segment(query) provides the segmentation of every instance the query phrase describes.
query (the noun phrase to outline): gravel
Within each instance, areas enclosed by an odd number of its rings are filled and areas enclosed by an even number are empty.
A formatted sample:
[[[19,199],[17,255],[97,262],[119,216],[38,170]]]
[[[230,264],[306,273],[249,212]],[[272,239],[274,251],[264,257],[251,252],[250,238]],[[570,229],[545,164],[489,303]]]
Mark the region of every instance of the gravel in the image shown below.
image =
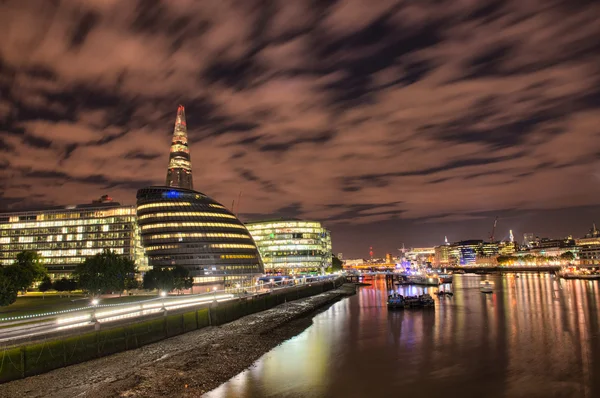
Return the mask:
[[[213,389],[249,367],[264,354],[284,341],[296,335],[311,325],[314,312],[344,296],[355,293],[355,286],[346,284],[340,288],[311,297],[286,303],[269,310],[247,316],[218,327],[208,327],[136,349],[56,370],[40,375],[0,385],[0,397],[57,397],[197,397]]]

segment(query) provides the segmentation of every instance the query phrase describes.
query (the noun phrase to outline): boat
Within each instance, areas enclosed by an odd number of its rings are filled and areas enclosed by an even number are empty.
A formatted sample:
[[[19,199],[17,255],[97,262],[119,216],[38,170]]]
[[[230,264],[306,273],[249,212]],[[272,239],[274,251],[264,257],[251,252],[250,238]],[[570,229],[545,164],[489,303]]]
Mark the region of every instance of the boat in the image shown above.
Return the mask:
[[[388,309],[403,309],[405,306],[405,301],[403,296],[398,294],[388,295],[388,299],[387,303]]]
[[[396,294],[388,295],[388,299],[387,303],[388,309],[394,309],[417,308],[435,308],[435,303],[433,299],[430,294],[425,294],[417,296],[406,296],[406,297]]]
[[[571,279],[590,280],[600,280],[600,274],[583,274],[565,273],[561,273],[563,274],[559,274],[560,278],[567,279]]]
[[[440,278],[436,276],[427,275],[423,274],[418,274],[414,275],[410,275],[406,277],[408,284],[420,285],[433,286],[437,286],[441,284]]]
[[[451,292],[441,290],[435,293],[438,297],[442,297],[447,296],[452,297],[453,295],[453,293]]]
[[[480,289],[482,293],[492,293],[493,291],[494,284],[493,282],[486,279],[485,281],[480,282]]]
[[[579,269],[572,267],[563,267],[560,271],[556,272],[556,276],[565,279],[571,279],[592,280],[600,280],[600,273],[592,271],[585,269]]]
[[[445,284],[448,283],[452,283],[453,278],[452,274],[439,274],[438,276],[441,282],[441,283]]]

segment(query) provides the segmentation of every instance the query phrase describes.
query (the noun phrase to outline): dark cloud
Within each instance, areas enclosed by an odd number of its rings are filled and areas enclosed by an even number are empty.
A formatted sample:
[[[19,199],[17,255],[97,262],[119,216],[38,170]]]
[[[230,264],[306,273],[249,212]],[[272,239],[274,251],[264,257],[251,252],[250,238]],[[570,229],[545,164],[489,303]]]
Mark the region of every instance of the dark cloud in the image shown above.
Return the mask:
[[[241,195],[241,214],[244,219],[294,217],[324,220],[334,233],[334,249],[356,255],[374,244],[376,252],[390,251],[401,244],[433,244],[448,239],[486,237],[491,219],[500,214],[502,228],[527,233],[538,222],[551,233],[586,232],[579,224],[592,218],[600,187],[599,109],[600,105],[600,6],[597,2],[492,0],[481,2],[402,2],[394,0],[284,1],[141,1],[115,2],[97,0],[33,1],[4,1],[0,21],[0,204],[4,209],[88,201],[107,192],[125,204],[134,202],[136,188],[163,183],[176,108],[185,104],[196,188],[228,204]],[[555,227],[540,214],[557,218]]]

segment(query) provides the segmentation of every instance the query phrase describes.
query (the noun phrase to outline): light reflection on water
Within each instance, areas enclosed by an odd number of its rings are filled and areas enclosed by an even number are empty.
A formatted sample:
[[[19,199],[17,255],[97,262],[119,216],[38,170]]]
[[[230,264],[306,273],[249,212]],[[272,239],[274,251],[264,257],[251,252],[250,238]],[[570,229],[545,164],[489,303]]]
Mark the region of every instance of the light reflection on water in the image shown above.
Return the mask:
[[[592,281],[558,280],[547,274],[521,274],[518,279],[513,275],[488,277],[495,282],[494,294],[484,295],[479,290],[480,275],[455,275],[453,284],[440,287],[454,292],[454,298],[435,298],[436,310],[410,310],[387,312],[386,303],[388,293],[384,279],[378,279],[369,287],[361,287],[357,295],[339,302],[314,318],[314,325],[266,354],[252,367],[205,396],[212,398],[231,397],[366,397],[412,396],[427,397],[438,395],[468,397],[600,397],[600,283]],[[438,289],[401,285],[394,290],[406,295],[422,294],[423,290],[433,294]]]

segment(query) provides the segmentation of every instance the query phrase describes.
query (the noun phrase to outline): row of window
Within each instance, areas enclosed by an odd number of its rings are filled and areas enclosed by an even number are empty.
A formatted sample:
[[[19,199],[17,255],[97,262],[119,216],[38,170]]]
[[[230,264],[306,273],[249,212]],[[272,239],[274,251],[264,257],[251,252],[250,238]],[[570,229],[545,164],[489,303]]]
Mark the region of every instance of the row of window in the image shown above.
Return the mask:
[[[204,249],[213,248],[223,249],[234,248],[255,249],[255,246],[247,244],[241,244],[235,243],[225,244],[222,243],[218,244],[184,244],[186,245],[178,244],[171,244],[148,246],[146,248],[147,251],[162,250],[176,249],[195,248],[200,248]]]
[[[14,230],[0,230],[0,236],[4,237],[31,236],[29,235],[40,236],[44,235],[43,238],[37,240],[46,240],[47,235],[62,235],[79,233],[92,234],[104,232],[98,235],[105,236],[120,236],[119,233],[131,233],[128,231],[132,231],[132,225],[126,225],[116,224],[109,227],[109,225],[105,225],[100,228],[100,226],[87,227],[78,232],[76,228],[38,228]]]
[[[329,234],[324,229],[320,228],[297,228],[275,229],[266,229],[258,230],[254,229],[251,225],[247,225],[247,229],[251,232],[253,236],[268,236],[273,235],[273,236],[293,234],[302,234],[306,233],[317,234],[320,236],[324,236],[324,238],[328,238]]]
[[[118,208],[106,209],[95,211],[90,211],[78,212],[74,211],[66,212],[53,212],[33,214],[16,215],[0,218],[3,221],[14,223],[21,221],[44,221],[57,220],[74,219],[99,218],[112,216],[135,215],[135,207],[125,207],[123,208]]]
[[[179,233],[157,234],[149,235],[144,238],[146,240],[178,239],[182,240],[184,238],[225,238],[246,239],[250,239],[249,235],[238,234],[232,233],[223,233],[209,232],[203,233],[200,232],[196,233]]]
[[[131,216],[129,217],[114,217],[98,218],[78,220],[54,221],[41,221],[17,223],[10,223],[0,224],[0,229],[14,229],[43,228],[77,226],[105,224],[130,224],[135,222],[135,217]]]
[[[274,245],[272,246],[260,246],[261,253],[275,255],[286,255],[286,253],[291,254],[309,251],[327,250],[327,249],[331,248],[325,245]]]
[[[272,244],[280,244],[290,240],[308,239],[321,241],[326,240],[322,238],[320,234],[314,233],[306,233],[284,234],[256,235],[253,231],[252,233],[255,241],[260,242],[258,241],[265,242]]]
[[[319,222],[293,221],[289,222],[262,223],[253,224],[251,222],[248,226],[248,228],[254,231],[255,230],[275,229],[282,228],[295,229],[293,230],[304,228],[316,228],[322,230],[324,230]]]
[[[330,261],[328,257],[318,256],[292,256],[285,258],[273,258],[263,257],[264,264],[271,263],[280,263],[285,264],[285,263],[308,262],[317,262],[321,263]]]
[[[157,213],[145,214],[138,217],[139,221],[140,220],[151,218],[176,217],[205,217],[226,218],[235,219],[236,217],[230,214],[223,213],[205,212],[166,212],[164,213]]]
[[[256,255],[250,254],[229,254],[225,255],[221,255],[220,258],[223,259],[255,259],[256,257]]]
[[[151,255],[150,257],[152,261],[173,261],[178,262],[182,260],[190,260],[206,262],[208,260],[213,261],[217,261],[222,257],[217,254],[204,254],[192,253],[194,254],[186,253],[181,254],[172,255]],[[229,260],[235,260],[238,258],[232,258]]]
[[[159,202],[155,203],[150,203],[138,206],[137,208],[138,212],[147,208],[166,207],[174,207],[187,206],[191,206],[191,203],[187,202]]]
[[[83,263],[88,256],[84,257],[42,257],[41,262],[45,265],[52,265],[54,264],[59,265],[70,266],[72,267],[78,264]],[[14,258],[9,259],[1,259],[0,264],[5,265],[9,265],[14,262]]]
[[[229,228],[244,229],[246,228],[242,225],[230,223],[201,222],[200,222],[174,222],[170,223],[164,223],[150,224],[141,226],[142,231],[146,230],[164,228],[176,228],[199,227],[216,227]]]
[[[1,245],[0,248],[3,251],[44,250],[69,249],[90,248],[108,248],[116,246],[133,246],[133,242],[129,240],[102,240],[94,241],[89,240],[85,241],[58,242],[46,243],[17,244],[5,245]]]
[[[137,207],[137,211],[143,210],[148,208],[165,207],[173,207],[192,206],[192,203],[188,202],[171,202],[167,201],[165,202],[160,202],[144,204]],[[211,204],[213,203],[207,205],[210,207],[222,209],[225,209],[225,207],[221,205],[217,204]],[[202,206],[206,206],[205,204],[195,203],[194,207]],[[201,197],[197,194],[198,198]]]
[[[84,241],[103,240],[126,239],[131,239],[135,235],[131,232],[125,233],[109,233],[87,234],[68,234],[64,235],[60,234],[54,235],[28,235],[8,237],[0,237],[0,244],[6,244],[31,243],[40,244],[43,242],[57,242]]]

